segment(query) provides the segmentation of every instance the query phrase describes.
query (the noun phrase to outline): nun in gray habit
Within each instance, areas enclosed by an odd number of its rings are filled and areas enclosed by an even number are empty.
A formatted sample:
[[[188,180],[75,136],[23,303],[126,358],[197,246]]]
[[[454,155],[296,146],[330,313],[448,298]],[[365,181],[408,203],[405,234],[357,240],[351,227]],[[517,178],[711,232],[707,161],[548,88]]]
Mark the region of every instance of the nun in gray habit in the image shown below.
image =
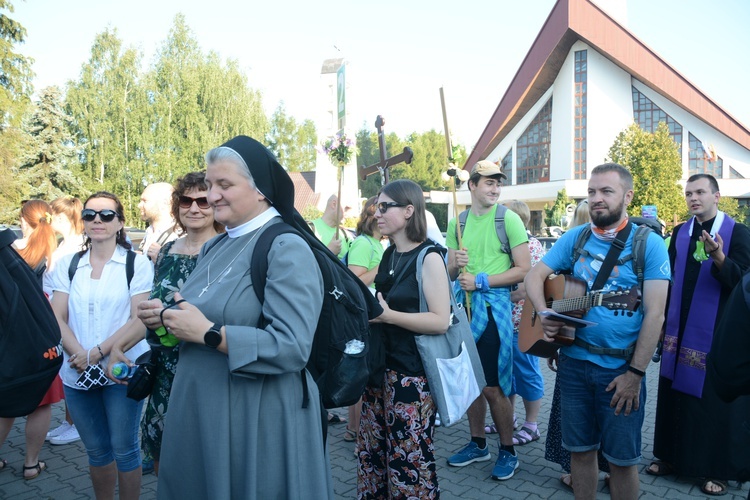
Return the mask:
[[[304,368],[309,356],[322,301],[322,278],[310,248],[297,234],[284,234],[275,238],[269,253],[264,305],[260,304],[252,288],[250,274],[251,258],[257,237],[270,225],[285,221],[297,226],[292,180],[263,144],[241,135],[206,153],[208,196],[216,220],[226,225],[227,232],[204,244],[195,269],[180,291],[183,302],[163,313],[163,325],[182,341],[164,432],[157,491],[158,499],[333,499],[329,464],[321,430],[321,411],[316,384]],[[151,300],[138,314],[151,327],[158,323],[162,304]],[[304,386],[302,377],[306,378],[310,405],[302,408]],[[268,326],[258,328],[261,311]]]

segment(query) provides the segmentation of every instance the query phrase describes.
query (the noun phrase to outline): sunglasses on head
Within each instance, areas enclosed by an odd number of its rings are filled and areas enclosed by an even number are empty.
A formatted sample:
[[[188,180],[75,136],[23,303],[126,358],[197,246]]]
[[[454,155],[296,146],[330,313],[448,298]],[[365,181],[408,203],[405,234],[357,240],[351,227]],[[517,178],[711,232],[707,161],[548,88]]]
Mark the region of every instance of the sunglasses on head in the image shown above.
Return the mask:
[[[193,198],[188,196],[183,195],[179,197],[179,204],[180,208],[186,209],[191,207],[194,201],[197,205],[199,209],[209,209],[210,205],[206,197]]]
[[[388,210],[389,208],[394,207],[404,207],[408,205],[398,203],[396,202],[381,202],[376,205],[377,209],[381,214],[385,214]]]
[[[110,222],[114,220],[117,216],[117,211],[107,209],[99,211],[96,211],[92,209],[84,209],[81,213],[81,217],[83,221],[89,222],[94,221],[97,215],[99,215],[101,222]]]

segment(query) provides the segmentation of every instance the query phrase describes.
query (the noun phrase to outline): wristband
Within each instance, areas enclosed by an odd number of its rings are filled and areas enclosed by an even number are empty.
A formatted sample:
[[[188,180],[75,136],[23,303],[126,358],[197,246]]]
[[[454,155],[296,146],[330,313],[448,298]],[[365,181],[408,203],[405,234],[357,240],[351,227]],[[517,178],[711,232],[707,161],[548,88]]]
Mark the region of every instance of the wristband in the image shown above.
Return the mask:
[[[487,273],[478,273],[475,278],[475,286],[477,290],[484,292],[488,292],[490,289]]]
[[[640,370],[636,368],[631,365],[628,366],[628,371],[629,371],[641,377],[643,377],[646,375],[645,371]]]

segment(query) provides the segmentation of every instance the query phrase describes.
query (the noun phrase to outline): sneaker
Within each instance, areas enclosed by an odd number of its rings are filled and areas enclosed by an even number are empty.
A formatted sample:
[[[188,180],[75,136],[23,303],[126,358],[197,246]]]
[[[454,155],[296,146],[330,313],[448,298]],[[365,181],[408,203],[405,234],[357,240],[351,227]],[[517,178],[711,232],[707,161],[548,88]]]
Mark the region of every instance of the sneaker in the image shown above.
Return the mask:
[[[447,461],[448,465],[458,467],[465,466],[475,462],[491,460],[491,455],[488,448],[480,449],[475,442],[470,441],[468,445],[460,451],[452,456]]]
[[[519,465],[517,454],[514,455],[507,451],[501,449],[498,454],[498,458],[491,474],[492,479],[497,480],[506,480],[512,478]]]
[[[153,459],[146,459],[144,458],[142,462],[142,475],[146,475],[151,473],[154,472],[154,463]]]
[[[46,435],[46,440],[48,441],[52,438],[56,437],[62,434],[73,426],[66,421],[63,421],[61,425],[54,429],[49,431]]]
[[[435,425],[436,427],[440,427],[441,425],[441,419],[439,413],[436,412],[435,417]]]
[[[71,425],[69,429],[55,437],[53,437],[49,440],[50,444],[55,445],[63,445],[78,441],[80,437],[75,425]]]

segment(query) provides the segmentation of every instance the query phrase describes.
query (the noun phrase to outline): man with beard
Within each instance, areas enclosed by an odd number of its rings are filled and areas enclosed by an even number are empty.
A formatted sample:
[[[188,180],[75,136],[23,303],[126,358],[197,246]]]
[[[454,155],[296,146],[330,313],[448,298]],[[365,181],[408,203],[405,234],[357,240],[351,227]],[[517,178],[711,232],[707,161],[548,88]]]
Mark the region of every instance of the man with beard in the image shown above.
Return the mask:
[[[512,306],[510,295],[512,286],[522,281],[530,266],[530,256],[525,226],[517,214],[498,205],[502,182],[506,177],[497,164],[483,159],[473,166],[468,184],[471,196],[471,206],[462,229],[462,249],[458,245],[456,227],[460,222],[453,218],[447,227],[448,269],[451,279],[456,280],[456,298],[459,303],[463,302],[466,294],[470,294],[471,310],[471,328],[482,365],[487,385],[467,411],[471,440],[465,447],[448,459],[449,465],[458,467],[492,459],[485,437],[485,416],[488,402],[491,415],[500,435],[500,450],[490,477],[498,481],[512,478],[519,464],[513,445],[513,410],[508,397],[512,390],[513,342]],[[496,216],[497,210],[505,210],[503,218],[508,248],[504,248],[498,235]]]
[[[571,452],[572,487],[576,498],[595,498],[597,481],[597,451],[600,447],[611,468],[610,489],[614,498],[636,499],[639,491],[638,466],[641,458],[641,429],[644,418],[646,393],[645,372],[661,332],[670,273],[668,255],[662,238],[649,232],[643,262],[642,306],[637,310],[628,314],[602,307],[592,307],[582,318],[595,324],[575,331],[576,339],[572,345],[562,348],[558,362],[558,375],[561,391],[562,429],[563,446]],[[528,272],[525,282],[527,293],[537,312],[552,311],[546,302],[543,289],[545,280],[551,273],[571,270],[574,277],[586,283],[586,289],[590,292],[610,248],[624,239],[624,247],[601,288],[605,291],[636,286],[639,280],[633,270],[632,247],[636,227],[628,219],[626,208],[633,198],[633,181],[630,172],[620,164],[608,163],[595,167],[588,178],[588,201],[591,220],[591,235],[585,243],[580,257],[573,262],[575,243],[586,224],[566,232],[539,263]],[[541,316],[545,339],[552,340],[564,324]]]
[[[705,383],[707,355],[710,349],[716,326],[732,291],[750,266],[750,231],[717,208],[720,196],[717,180],[709,174],[695,174],[688,179],[685,189],[685,197],[691,220],[675,228],[669,247],[669,254],[674,280],[668,306],[659,383],[654,441],[654,454],[657,459],[645,471],[653,475],[676,474],[701,478],[701,490],[708,495],[724,495],[727,490],[727,480],[748,480],[748,450],[750,446],[750,434],[741,431],[750,411],[750,397],[740,397],[730,404],[722,401],[711,384]]]

